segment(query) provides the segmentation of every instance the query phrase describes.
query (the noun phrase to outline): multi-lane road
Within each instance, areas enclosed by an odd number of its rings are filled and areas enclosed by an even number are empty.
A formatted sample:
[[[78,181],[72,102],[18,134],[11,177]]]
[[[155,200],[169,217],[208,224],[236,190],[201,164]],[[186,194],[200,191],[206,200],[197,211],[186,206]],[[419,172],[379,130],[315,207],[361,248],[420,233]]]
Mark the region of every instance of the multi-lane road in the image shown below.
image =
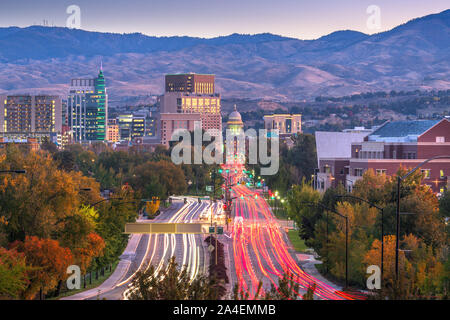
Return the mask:
[[[233,194],[236,198],[234,206],[234,221],[230,235],[231,239],[227,242],[232,243],[232,248],[229,252],[233,259],[232,268],[232,279],[233,285],[238,284],[239,288],[251,298],[255,296],[260,281],[264,282],[260,296],[270,289],[271,285],[278,287],[278,279],[285,273],[291,274],[300,287],[301,295],[309,287],[316,283],[315,297],[319,299],[353,299],[351,295],[341,292],[304,272],[292,254],[286,234],[275,218],[262,195],[254,192],[244,186],[238,185],[233,187]]]
[[[286,234],[272,213],[270,208],[262,195],[236,182],[242,177],[241,170],[239,174],[227,175],[226,179],[228,185],[232,185],[231,195],[234,199],[232,221],[223,236],[219,236],[219,240],[225,244],[227,266],[231,281],[229,291],[237,284],[242,291],[251,299],[255,297],[260,281],[263,283],[259,296],[263,295],[272,285],[278,288],[278,279],[286,273],[290,274],[300,287],[300,294],[304,294],[307,288],[316,284],[315,299],[351,299],[355,297],[319,280],[304,272],[300,266],[290,245]],[[189,234],[149,234],[144,235],[134,235],[129,244],[131,255],[123,254],[122,259],[128,259],[129,263],[98,288],[79,294],[68,298],[83,299],[127,299],[129,295],[134,289],[131,284],[134,275],[139,271],[154,265],[156,269],[155,274],[164,267],[170,257],[175,256],[179,267],[186,267],[192,281],[198,274],[207,274],[208,260],[208,255],[204,239],[207,235]],[[174,202],[171,208],[163,213],[153,220],[140,220],[140,222],[155,222],[186,223],[199,222],[200,217],[209,217],[211,212],[218,213],[222,210],[222,202],[210,205],[209,201],[200,203],[196,200],[188,198],[187,203],[182,201]]]
[[[205,236],[192,234],[135,234],[130,237],[129,245],[121,257],[121,261],[113,275],[99,287],[71,296],[64,299],[106,299],[110,300],[127,299],[128,294],[134,289],[131,287],[133,277],[139,270],[143,270],[151,265],[155,266],[157,272],[163,267],[172,256],[176,256],[176,261],[180,267],[186,267],[189,274],[192,280],[200,273],[207,274],[207,263],[205,245],[203,242]],[[162,223],[188,223],[197,222],[201,215],[208,216],[211,211],[215,213],[220,212],[219,207],[216,203],[210,206],[209,202],[204,202],[200,203],[196,200],[188,197],[186,205],[181,199],[173,203],[170,209],[166,210],[153,220],[138,220],[138,222],[147,223],[157,222]]]

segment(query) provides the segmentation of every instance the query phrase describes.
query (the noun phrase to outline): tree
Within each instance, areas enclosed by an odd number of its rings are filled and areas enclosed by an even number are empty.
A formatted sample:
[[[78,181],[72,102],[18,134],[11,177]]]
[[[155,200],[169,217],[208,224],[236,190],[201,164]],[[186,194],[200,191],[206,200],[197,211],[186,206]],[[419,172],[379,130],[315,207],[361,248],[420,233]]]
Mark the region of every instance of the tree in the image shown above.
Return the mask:
[[[317,203],[320,199],[320,193],[315,190],[303,181],[301,186],[294,185],[288,194],[288,216],[295,221],[299,227],[299,236],[306,241],[308,241],[314,238],[315,228],[318,221],[322,216],[321,209],[314,206],[310,206],[304,203]]]
[[[140,192],[143,197],[148,198],[152,196],[160,196],[157,194],[149,194],[155,191],[151,186],[158,186],[158,189],[162,191],[164,198],[173,194],[181,194],[186,191],[187,186],[184,174],[180,167],[175,165],[171,162],[165,160],[161,160],[156,162],[148,161],[143,164],[136,167],[133,171],[130,178],[130,185],[136,190]]]
[[[278,289],[271,283],[271,289],[266,293],[264,298],[267,300],[297,300],[299,296],[299,289],[300,287],[298,281],[295,281],[294,277],[290,272],[285,272],[282,277],[278,277]]]
[[[22,294],[23,298],[28,299],[34,298],[37,292],[41,289],[44,294],[55,288],[59,281],[65,279],[67,276],[66,272],[68,267],[73,261],[73,257],[70,249],[59,246],[58,241],[49,239],[43,239],[33,236],[27,236],[24,242],[16,242],[12,244],[12,248],[24,254],[27,264],[33,268],[28,271],[29,284]]]
[[[448,218],[450,217],[450,190],[447,190],[441,197],[439,201],[439,207],[440,213],[443,217]]]
[[[23,254],[18,252],[15,250],[8,250],[4,248],[0,247],[0,299],[14,299],[18,298],[20,294],[27,286],[27,273],[29,269],[26,265],[25,258]]]
[[[287,153],[287,157],[286,162],[294,166],[298,170],[297,179],[298,184],[304,178],[310,180],[312,176],[317,165],[317,154],[315,141],[315,137],[310,134],[299,134],[294,140],[295,143],[293,148]]]
[[[192,282],[190,278],[186,267],[179,268],[174,256],[168,260],[168,264],[157,273],[153,265],[143,271],[139,271],[133,279],[131,288],[133,289],[128,297],[131,300],[214,300],[218,298],[217,293],[213,290],[214,286],[208,278],[204,275],[198,275]]]

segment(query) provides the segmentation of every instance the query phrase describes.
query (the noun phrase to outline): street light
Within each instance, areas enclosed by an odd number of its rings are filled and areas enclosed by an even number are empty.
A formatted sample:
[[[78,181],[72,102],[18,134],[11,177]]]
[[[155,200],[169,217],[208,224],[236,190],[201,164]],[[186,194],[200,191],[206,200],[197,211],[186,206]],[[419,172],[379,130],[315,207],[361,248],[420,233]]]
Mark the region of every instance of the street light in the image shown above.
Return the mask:
[[[351,195],[338,195],[334,197],[337,198],[350,198],[358,200],[364,202],[377,209],[378,209],[381,215],[381,279],[383,279],[384,263],[384,209],[373,203],[369,202],[369,201],[359,197]]]
[[[9,173],[24,174],[26,173],[26,170],[0,170],[0,173]]]
[[[318,206],[324,209],[328,212],[330,212],[339,216],[345,219],[345,227],[346,239],[346,243],[345,252],[346,250],[345,259],[345,274],[346,272],[345,279],[345,288],[348,288],[348,217],[343,215],[336,211],[332,209],[331,209],[319,202],[301,202],[301,205],[302,204],[310,206]],[[327,217],[327,230],[328,228],[328,215]],[[328,246],[327,248],[327,256],[328,254]],[[328,237],[328,231],[327,233],[327,239]],[[328,238],[327,241],[328,243]]]
[[[119,198],[109,198],[103,199],[99,201],[94,203],[95,204],[91,204],[92,207],[96,206],[98,204],[106,201],[115,200],[123,200],[123,198],[121,197],[117,197]]]
[[[400,225],[400,196],[401,182],[407,178],[417,170],[424,165],[434,160],[439,159],[450,159],[450,155],[444,155],[440,156],[437,156],[427,159],[403,176],[397,176],[397,197],[396,220],[396,248],[395,265],[396,279],[398,282],[399,276],[399,247]]]

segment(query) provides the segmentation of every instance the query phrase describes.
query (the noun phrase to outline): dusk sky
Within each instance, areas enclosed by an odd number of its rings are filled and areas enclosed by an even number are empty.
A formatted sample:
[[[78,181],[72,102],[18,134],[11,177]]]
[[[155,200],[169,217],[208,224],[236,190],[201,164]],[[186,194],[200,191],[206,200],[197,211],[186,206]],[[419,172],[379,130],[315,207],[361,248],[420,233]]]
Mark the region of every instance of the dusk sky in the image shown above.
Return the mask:
[[[85,30],[124,33],[139,32],[149,35],[163,36],[182,35],[205,37],[212,37],[234,33],[246,33],[251,34],[267,32],[303,39],[314,39],[338,30],[350,29],[370,34],[388,30],[411,19],[445,10],[450,7],[448,0],[434,0],[430,1],[414,0],[301,0],[159,0],[0,0],[0,27],[23,26],[42,24],[44,19],[49,21],[49,25],[65,26],[68,15],[65,9],[70,5],[75,4],[81,8],[81,28]],[[381,11],[381,30],[369,29],[366,24],[369,14],[365,10],[371,5],[378,5]]]

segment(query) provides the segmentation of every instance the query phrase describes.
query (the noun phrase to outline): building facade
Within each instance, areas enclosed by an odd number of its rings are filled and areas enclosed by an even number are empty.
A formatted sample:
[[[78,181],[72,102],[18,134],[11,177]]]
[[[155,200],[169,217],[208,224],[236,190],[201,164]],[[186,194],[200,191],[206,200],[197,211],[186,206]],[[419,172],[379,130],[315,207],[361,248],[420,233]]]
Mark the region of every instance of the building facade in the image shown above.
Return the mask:
[[[347,173],[352,155],[352,143],[357,142],[362,142],[366,136],[370,134],[371,130],[350,130],[345,132],[326,132],[316,131],[315,135],[318,166],[314,178],[314,185],[316,189],[323,192],[331,187],[335,187],[340,184],[347,185]]]
[[[107,137],[108,102],[108,98],[104,75],[101,69],[96,79],[72,79],[67,102],[67,113],[68,123],[73,133],[73,139],[75,142],[98,141],[104,141]]]
[[[208,131],[214,136],[219,137],[222,133],[221,101],[220,94],[215,93],[214,75],[184,74],[166,75],[166,91],[164,95],[160,97],[160,110],[161,114],[166,114],[170,113],[179,114],[196,114],[200,115],[203,130]]]
[[[184,130],[193,131],[202,128],[202,120],[200,114],[196,113],[190,113],[186,114],[180,113],[163,113],[160,115],[161,131],[161,144],[169,148],[169,143],[171,140],[173,134],[178,130]]]
[[[228,118],[227,125],[226,140],[228,134],[237,137],[233,137],[232,148],[231,152],[227,150],[226,162],[227,164],[231,163],[236,164],[244,164],[246,156],[246,146],[247,142],[246,140],[242,141],[244,144],[241,148],[238,144],[239,140],[238,136],[242,136],[245,140],[244,131],[244,124],[242,120],[241,114],[237,110],[236,104],[234,107],[234,111],[230,113]]]
[[[50,137],[51,134],[61,132],[62,126],[62,102],[61,97],[50,95],[11,95],[0,97],[0,126],[1,136],[13,139],[26,139],[29,137],[34,137],[40,140],[44,137]]]
[[[285,136],[289,136],[302,133],[302,118],[301,114],[273,114],[269,115],[264,115],[264,128],[267,130],[278,130],[281,137]]]
[[[107,139],[105,139],[109,142],[117,142],[120,140],[119,133],[119,127],[116,119],[108,119],[107,135]]]
[[[400,167],[410,170],[431,157],[450,155],[450,119],[443,119],[439,121],[435,120],[400,121],[387,123],[366,137],[362,143],[352,143],[352,157],[349,164],[348,180],[355,182],[360,179],[363,173],[370,169],[379,174],[395,175]],[[449,189],[450,175],[450,159],[441,159],[430,162],[420,169],[423,175],[422,183],[428,185],[436,193],[442,193]]]
[[[359,141],[345,139],[345,145],[333,142],[332,137],[339,133],[328,133],[329,137],[320,137],[320,133],[316,133],[316,141],[318,153],[319,167],[316,174],[316,180],[319,190],[323,191],[332,186],[336,187],[341,182],[349,191],[367,170],[373,170],[376,174],[396,175],[400,168],[411,170],[426,160],[433,157],[450,155],[450,119],[436,120],[396,121],[386,123],[365,136]],[[449,189],[450,173],[450,159],[438,159],[428,163],[423,167],[419,169],[423,175],[422,183],[428,185],[437,195]],[[331,152],[327,157],[320,157],[319,149]],[[345,156],[341,158],[339,150],[346,150]]]
[[[214,94],[215,90],[215,75],[201,74],[189,73],[187,74],[172,74],[166,75],[165,80],[165,92],[179,92],[199,94],[208,94],[206,95]]]
[[[116,118],[116,122],[118,126],[119,134],[119,140],[126,141],[130,141],[135,138],[139,137],[143,137],[145,135],[146,121],[145,115],[127,114],[123,114],[125,115],[120,115]]]

